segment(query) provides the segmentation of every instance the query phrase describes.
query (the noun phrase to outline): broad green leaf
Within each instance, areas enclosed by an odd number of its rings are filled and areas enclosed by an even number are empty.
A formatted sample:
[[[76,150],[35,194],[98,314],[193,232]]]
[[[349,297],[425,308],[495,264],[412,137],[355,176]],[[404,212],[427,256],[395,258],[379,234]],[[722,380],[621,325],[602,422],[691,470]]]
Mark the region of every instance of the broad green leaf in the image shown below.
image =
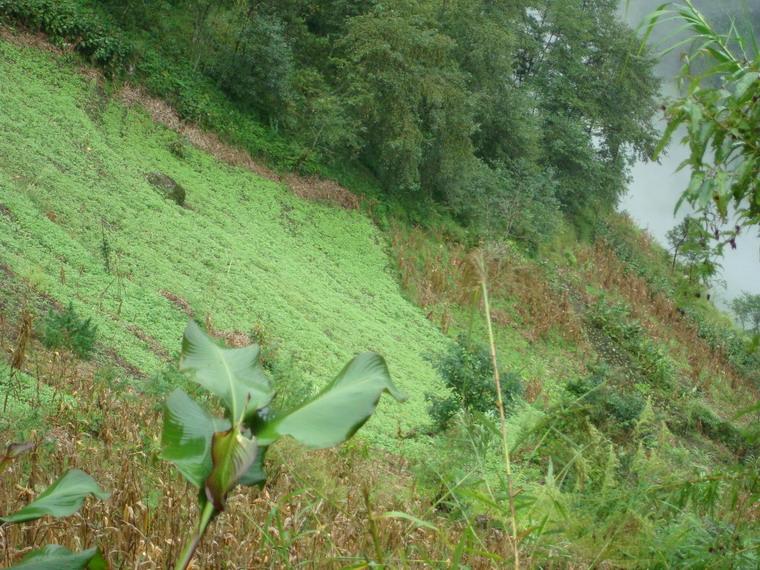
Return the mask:
[[[180,369],[194,371],[196,381],[221,399],[228,411],[232,422],[236,423],[246,414],[266,406],[274,395],[271,385],[259,362],[259,348],[255,345],[237,349],[230,349],[221,347],[205,334],[192,319],[187,326],[184,336]]]
[[[391,379],[385,360],[376,353],[361,353],[347,364],[338,376],[312,399],[288,414],[277,418],[265,424],[263,429],[258,435],[260,445],[267,445],[282,436],[288,435],[302,443],[313,448],[325,448],[339,444],[348,439],[364,424],[374,411],[382,393],[387,392],[400,402],[407,398],[396,388]]]
[[[18,523],[37,519],[48,515],[59,518],[68,516],[79,510],[88,495],[92,495],[102,500],[106,499],[110,494],[101,489],[92,477],[80,470],[75,469],[69,471],[49,487],[32,502],[16,513],[0,519],[7,523]]]
[[[253,464],[257,453],[258,447],[254,438],[248,438],[242,435],[237,427],[225,432],[218,432],[213,435],[212,446],[212,454],[213,468],[205,484],[206,496],[214,505],[215,510],[220,512],[224,510],[226,496]]]
[[[96,547],[80,552],[73,552],[64,547],[57,545],[48,545],[41,549],[33,551],[24,557],[18,565],[13,566],[8,570],[108,570],[108,564]]]
[[[189,482],[201,489],[213,468],[211,454],[213,433],[230,430],[230,422],[212,416],[187,395],[184,391],[177,389],[167,398],[164,408],[164,422],[162,436],[162,457],[175,464],[178,469]]]
[[[239,484],[246,486],[261,486],[266,482],[267,476],[264,467],[264,460],[268,447],[266,446],[258,446],[255,459],[246,472],[239,478]]]

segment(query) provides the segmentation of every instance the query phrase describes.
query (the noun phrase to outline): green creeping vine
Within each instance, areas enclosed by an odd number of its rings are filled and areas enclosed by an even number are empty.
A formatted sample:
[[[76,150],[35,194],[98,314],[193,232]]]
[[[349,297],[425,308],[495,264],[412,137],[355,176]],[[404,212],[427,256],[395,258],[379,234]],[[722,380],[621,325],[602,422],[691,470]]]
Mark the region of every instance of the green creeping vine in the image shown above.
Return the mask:
[[[374,353],[360,353],[316,396],[287,413],[274,413],[268,408],[274,396],[274,390],[259,362],[260,349],[257,345],[234,349],[219,346],[191,320],[184,333],[180,370],[191,372],[194,380],[219,399],[225,410],[224,418],[214,417],[183,391],[177,389],[166,399],[162,440],[163,457],[174,464],[186,480],[199,489],[200,516],[175,565],[175,570],[183,570],[187,568],[210,522],[224,510],[227,494],[238,484],[249,486],[263,485],[266,479],[263,462],[267,447],[286,434],[310,448],[325,448],[335,446],[349,439],[371,416],[383,392],[387,392],[399,402],[406,398],[392,383],[384,358]]]

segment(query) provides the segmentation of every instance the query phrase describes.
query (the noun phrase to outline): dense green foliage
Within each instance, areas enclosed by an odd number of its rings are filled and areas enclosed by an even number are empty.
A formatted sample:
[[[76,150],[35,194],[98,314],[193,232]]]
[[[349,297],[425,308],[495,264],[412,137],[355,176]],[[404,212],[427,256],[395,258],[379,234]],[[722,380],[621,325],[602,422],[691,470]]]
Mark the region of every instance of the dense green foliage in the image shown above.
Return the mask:
[[[454,415],[461,411],[480,414],[495,413],[496,391],[493,380],[493,365],[487,348],[475,345],[464,337],[460,337],[457,343],[451,346],[448,351],[436,359],[434,363],[446,386],[452,393],[446,396],[429,393],[426,398],[430,405],[428,411],[438,430],[446,429]],[[519,375],[511,372],[501,372],[502,399],[507,409],[522,396],[523,388]]]
[[[318,388],[356,352],[370,349],[395,354],[392,371],[400,388],[411,396],[404,408],[416,410],[402,418],[394,407],[380,406],[381,422],[371,422],[364,436],[391,445],[388,435],[426,423],[424,394],[441,382],[422,354],[439,351],[447,340],[401,292],[391,272],[381,233],[365,215],[300,200],[282,185],[219,162],[191,146],[183,159],[170,150],[178,135],[151,122],[145,113],[110,100],[97,113],[91,111],[102,103],[97,87],[48,55],[0,41],[0,165],[0,247],[4,266],[66,307],[70,301],[80,325],[89,318],[97,330],[97,347],[112,347],[120,360],[151,377],[166,367],[165,360],[173,354],[190,310],[200,319],[211,318],[217,331],[259,338],[264,332],[271,353],[276,346],[278,356],[269,364],[276,379],[295,369],[303,387],[312,384]],[[159,171],[171,176],[187,190],[185,209],[155,192],[144,174]],[[104,233],[110,247],[110,271],[105,268],[102,249]],[[37,324],[43,338],[46,308]],[[406,323],[401,331],[388,325],[399,320]]]
[[[112,29],[115,45],[127,37],[130,64],[111,56],[106,63],[138,77],[151,91],[173,102],[182,116],[211,127],[279,167],[312,171],[324,164],[348,163],[368,169],[385,190],[400,200],[425,208],[429,203],[440,203],[483,230],[501,230],[536,243],[552,230],[552,212],[578,212],[589,206],[611,208],[622,194],[630,161],[651,151],[654,136],[650,123],[657,85],[651,73],[652,59],[639,53],[636,35],[616,18],[617,3],[611,0],[546,2],[409,2],[405,0],[317,3],[308,1],[186,2],[140,1],[99,3],[71,0],[53,4],[40,0],[26,0],[20,4],[0,4],[0,13],[42,30],[88,54],[87,48],[77,41],[83,27],[97,37]],[[223,92],[237,104],[225,103]],[[275,133],[287,135],[287,143]]]
[[[93,351],[98,326],[93,325],[90,318],[84,319],[78,316],[71,302],[64,310],[57,312],[51,310],[47,316],[42,334],[42,341],[47,347],[55,350],[62,349],[72,351],[78,358],[87,359]]]
[[[621,112],[614,105],[648,82],[647,63],[628,50],[629,32],[615,23],[612,2],[548,2],[530,10],[504,2],[211,2],[195,0],[106,2],[24,0],[12,17],[40,30],[51,26],[31,15],[69,10],[74,18],[120,33],[134,55],[122,73],[173,103],[183,118],[198,122],[282,168],[339,173],[371,194],[366,214],[301,200],[281,184],[215,159],[155,122],[138,105],[119,102],[119,83],[79,71],[80,58],[20,46],[29,36],[0,39],[0,286],[0,341],[11,346],[22,307],[41,322],[51,306],[71,306],[98,327],[92,362],[73,365],[31,338],[28,359],[20,371],[0,364],[9,404],[3,435],[51,426],[62,441],[40,451],[40,462],[72,460],[71,448],[88,450],[76,462],[119,490],[103,508],[110,521],[97,529],[113,566],[170,565],[179,551],[177,522],[195,518],[197,505],[158,455],[162,452],[201,493],[201,523],[233,500],[210,529],[223,549],[202,548],[197,563],[204,567],[310,564],[403,567],[414,561],[433,567],[509,567],[516,551],[534,566],[685,567],[757,568],[759,472],[756,398],[760,353],[702,298],[681,293],[689,274],[622,216],[598,214],[593,206],[614,203],[628,157],[647,148],[646,100]],[[472,245],[482,239],[480,277],[488,276],[498,370],[518,371],[501,378],[508,409],[504,442],[500,440],[490,359],[477,344],[488,337],[472,272]],[[324,381],[355,353],[366,350],[380,352],[409,401],[401,407],[382,400],[359,440],[334,453],[305,453],[294,441],[322,448],[344,439],[374,411],[389,374],[377,356],[358,357],[331,382]],[[195,384],[175,372],[176,347],[188,317],[206,322],[207,336],[194,329],[186,340],[181,367],[195,372]],[[183,205],[164,199],[150,184],[150,173],[171,177],[185,190]],[[257,497],[243,486],[262,482],[263,447],[286,435],[268,454],[269,488]],[[79,536],[55,535],[69,548],[92,544],[90,525]],[[513,490],[505,482],[501,443],[511,451]],[[359,394],[363,405],[335,415],[332,408]],[[12,565],[24,554],[13,546],[0,554]],[[165,402],[167,429],[160,445],[160,402]],[[397,202],[416,206],[411,215],[395,217]],[[17,500],[19,490],[0,481],[2,495]],[[510,520],[517,521],[514,544],[505,541]],[[355,389],[366,371],[371,394]],[[384,495],[393,497],[392,507],[372,504]],[[76,47],[65,30],[55,41]],[[574,213],[576,233],[561,218]],[[446,430],[429,430],[431,419]],[[387,194],[371,190],[380,181]]]
[[[101,66],[109,72],[122,72],[127,66],[133,54],[131,46],[114,27],[105,25],[96,17],[77,3],[61,2],[54,0],[1,0],[0,5],[0,15],[12,20],[18,20],[31,27],[45,32],[57,42],[75,42],[76,49],[94,63]]]

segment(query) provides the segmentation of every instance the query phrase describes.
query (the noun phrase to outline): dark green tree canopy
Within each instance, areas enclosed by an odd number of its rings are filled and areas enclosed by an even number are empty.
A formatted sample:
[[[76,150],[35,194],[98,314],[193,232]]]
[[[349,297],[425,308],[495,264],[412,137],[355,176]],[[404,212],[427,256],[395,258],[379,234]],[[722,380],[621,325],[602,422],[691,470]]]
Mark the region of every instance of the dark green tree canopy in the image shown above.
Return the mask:
[[[658,86],[652,72],[653,59],[641,51],[636,35],[619,19],[616,0],[251,0],[215,2],[208,0],[131,0],[125,3],[104,0],[116,18],[157,36],[177,37],[176,22],[184,22],[184,37],[193,37],[192,64],[219,84],[233,100],[305,148],[303,155],[292,157],[292,167],[297,169],[313,160],[332,162],[357,161],[377,178],[386,191],[417,205],[438,202],[468,221],[505,233],[518,226],[493,213],[513,210],[516,195],[531,196],[526,207],[540,211],[547,204],[557,204],[566,212],[613,207],[624,189],[631,160],[649,154],[654,145],[652,124]],[[183,58],[181,46],[167,45],[166,49]]]

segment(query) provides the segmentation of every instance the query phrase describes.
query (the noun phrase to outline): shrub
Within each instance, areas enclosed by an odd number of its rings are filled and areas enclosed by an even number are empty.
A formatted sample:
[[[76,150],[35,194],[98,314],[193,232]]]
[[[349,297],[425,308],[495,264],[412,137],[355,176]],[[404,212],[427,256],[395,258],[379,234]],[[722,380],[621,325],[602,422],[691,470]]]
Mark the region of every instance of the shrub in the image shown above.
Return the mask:
[[[91,323],[91,318],[84,319],[80,318],[70,303],[66,309],[60,312],[50,311],[47,316],[42,335],[42,343],[51,350],[62,349],[72,351],[79,359],[89,359],[93,350],[96,337],[97,327]]]
[[[293,96],[292,78],[294,70],[293,53],[287,41],[284,26],[279,19],[267,16],[262,16],[250,20],[243,29],[235,46],[228,46],[230,52],[219,58],[216,64],[215,74],[225,92],[236,100],[253,107],[265,118],[272,120],[287,117],[286,111]]]
[[[733,452],[739,455],[743,455],[747,452],[749,443],[740,431],[732,424],[720,418],[710,409],[700,403],[692,403],[686,411],[686,418],[682,429],[687,433],[697,431],[716,442],[724,445]]]
[[[581,398],[584,412],[593,424],[605,431],[616,431],[617,426],[625,431],[631,430],[635,425],[645,406],[645,400],[636,392],[625,392],[617,389],[608,383],[610,373],[610,369],[605,366],[596,366],[589,376],[569,382],[566,386],[566,390],[573,396]]]
[[[635,365],[635,370],[648,384],[661,388],[671,388],[678,378],[678,364],[668,355],[667,350],[658,345],[647,335],[646,330],[639,321],[631,318],[629,309],[623,304],[609,304],[602,297],[589,313],[590,323],[605,333]]]
[[[133,55],[133,47],[122,37],[119,32],[76,3],[65,0],[0,0],[0,19],[13,20],[34,30],[46,33],[54,43],[71,43],[75,49],[95,64],[102,67],[108,74],[119,73],[126,68]]]
[[[441,376],[445,384],[451,391],[451,395],[443,397],[428,393],[425,398],[429,403],[428,410],[437,430],[441,431],[447,428],[451,419],[458,411],[487,413],[496,411],[496,391],[493,380],[493,368],[488,350],[482,346],[473,344],[460,336],[448,351],[432,362],[434,366]],[[523,386],[519,375],[511,372],[502,372],[501,377],[502,396],[506,409],[522,395]]]

